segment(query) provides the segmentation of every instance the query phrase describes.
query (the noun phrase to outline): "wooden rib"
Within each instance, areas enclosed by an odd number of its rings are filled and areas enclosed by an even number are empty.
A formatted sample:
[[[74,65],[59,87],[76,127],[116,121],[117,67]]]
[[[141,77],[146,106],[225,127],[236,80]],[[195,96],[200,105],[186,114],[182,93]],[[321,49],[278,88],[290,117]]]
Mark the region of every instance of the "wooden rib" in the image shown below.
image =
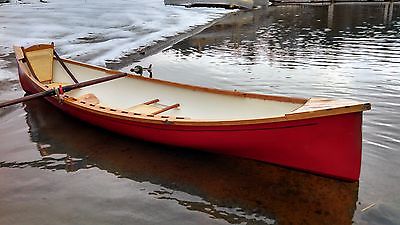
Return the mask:
[[[180,104],[173,104],[175,105],[168,106],[162,109],[155,112],[151,113],[151,115],[156,115],[164,112],[168,110],[170,110],[176,108],[180,106]]]
[[[55,50],[55,48],[53,51],[54,55],[63,68],[74,82],[76,83],[80,83],[79,82],[72,73],[69,69],[65,64],[61,58],[59,56]]]
[[[159,99],[156,99],[143,103],[144,105],[148,105],[156,103],[160,101]]]

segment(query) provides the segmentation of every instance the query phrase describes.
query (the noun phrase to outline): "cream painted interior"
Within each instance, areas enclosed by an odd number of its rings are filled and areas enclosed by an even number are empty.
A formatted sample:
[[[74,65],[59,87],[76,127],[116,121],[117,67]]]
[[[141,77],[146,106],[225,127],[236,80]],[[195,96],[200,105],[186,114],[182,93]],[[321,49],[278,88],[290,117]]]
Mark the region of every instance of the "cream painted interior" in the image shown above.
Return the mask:
[[[211,93],[183,88],[126,77],[75,90],[69,92],[70,96],[77,98],[90,93],[95,94],[101,105],[117,109],[134,111],[136,107],[139,114],[151,107],[162,108],[169,105],[179,103],[180,107],[164,112],[158,115],[164,115],[184,117],[199,120],[208,120],[212,121],[221,120],[235,120],[278,117],[295,110],[304,104],[301,104],[240,97]],[[108,75],[105,72],[69,63],[65,63],[80,82],[97,78]],[[56,82],[73,84],[72,80],[55,59],[53,81]],[[139,106],[143,103],[155,99],[160,99],[160,102],[153,104],[145,109]]]

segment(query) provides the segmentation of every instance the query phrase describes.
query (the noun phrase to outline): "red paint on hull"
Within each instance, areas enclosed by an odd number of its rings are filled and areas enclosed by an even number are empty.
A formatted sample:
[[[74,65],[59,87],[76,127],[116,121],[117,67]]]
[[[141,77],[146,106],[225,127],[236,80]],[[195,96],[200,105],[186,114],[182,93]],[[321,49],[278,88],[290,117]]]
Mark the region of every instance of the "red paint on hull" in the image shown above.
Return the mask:
[[[351,113],[339,115],[292,121],[247,125],[193,126],[169,124],[158,124],[132,121],[100,115],[66,104],[59,104],[54,98],[48,97],[48,101],[65,112],[84,121],[120,134],[154,142],[183,147],[199,149],[258,160],[307,171],[314,173],[356,182],[359,178],[361,162],[361,136],[362,112]],[[40,90],[27,76],[20,71],[20,81],[23,88],[26,92],[34,93]]]

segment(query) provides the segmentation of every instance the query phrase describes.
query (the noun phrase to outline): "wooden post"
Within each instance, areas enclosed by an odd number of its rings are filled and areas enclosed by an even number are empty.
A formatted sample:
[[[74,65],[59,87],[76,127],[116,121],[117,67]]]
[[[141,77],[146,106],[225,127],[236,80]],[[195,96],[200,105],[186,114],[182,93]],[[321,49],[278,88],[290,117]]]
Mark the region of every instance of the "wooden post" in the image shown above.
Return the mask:
[[[333,28],[333,24],[334,10],[334,0],[332,0],[332,2],[328,7],[328,25],[327,23],[328,28],[332,28],[331,29]]]

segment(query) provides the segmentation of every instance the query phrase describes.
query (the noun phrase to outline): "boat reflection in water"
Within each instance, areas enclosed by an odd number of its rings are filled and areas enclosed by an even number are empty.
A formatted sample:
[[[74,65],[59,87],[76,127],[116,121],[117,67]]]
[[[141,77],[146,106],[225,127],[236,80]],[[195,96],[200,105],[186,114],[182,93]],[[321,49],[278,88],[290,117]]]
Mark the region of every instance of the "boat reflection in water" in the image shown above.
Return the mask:
[[[58,111],[40,100],[36,100],[26,103],[27,121],[32,141],[36,143],[42,156],[42,160],[26,163],[32,167],[36,167],[47,170],[65,170],[69,172],[95,167],[109,172],[120,178],[128,179],[134,182],[147,182],[162,186],[166,192],[147,193],[157,199],[171,199],[187,209],[209,214],[211,218],[222,219],[230,223],[239,223],[243,222],[275,224],[351,224],[356,204],[358,192],[358,183],[350,183],[296,171],[255,161],[197,151],[191,151],[147,143],[137,140],[125,138],[84,124]],[[187,200],[181,200],[181,195],[188,195],[205,200],[200,202]]]

